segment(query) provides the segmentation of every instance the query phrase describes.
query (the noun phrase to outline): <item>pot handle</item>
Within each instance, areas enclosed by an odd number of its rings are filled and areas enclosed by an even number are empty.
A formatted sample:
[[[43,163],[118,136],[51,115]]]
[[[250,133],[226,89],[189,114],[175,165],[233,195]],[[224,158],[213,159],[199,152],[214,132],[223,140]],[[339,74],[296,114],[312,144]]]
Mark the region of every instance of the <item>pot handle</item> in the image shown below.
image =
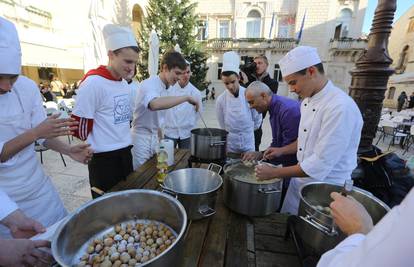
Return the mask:
[[[215,210],[206,205],[202,205],[204,206],[200,206],[198,211],[203,217],[207,217],[215,214],[216,212]]]
[[[178,199],[178,195],[176,194],[177,193],[167,188],[162,184],[160,184],[161,188],[162,188],[161,192],[164,193],[165,193],[174,197],[177,199]]]
[[[218,146],[222,146],[226,144],[226,141],[216,141],[218,142],[214,142],[210,143],[210,147]]]
[[[265,188],[259,188],[258,191],[260,193],[267,194],[280,193],[281,191],[280,189],[270,188],[269,189]]]
[[[331,228],[331,229],[327,227],[322,225],[312,218],[314,217],[310,215],[306,215],[305,217],[303,216],[299,216],[301,219],[310,224],[322,232],[329,236],[334,236],[338,235],[338,230],[337,232],[336,227]]]
[[[207,169],[211,171],[216,172],[217,174],[221,174],[220,173],[222,169],[222,166],[219,165],[214,163],[211,163],[209,164]]]

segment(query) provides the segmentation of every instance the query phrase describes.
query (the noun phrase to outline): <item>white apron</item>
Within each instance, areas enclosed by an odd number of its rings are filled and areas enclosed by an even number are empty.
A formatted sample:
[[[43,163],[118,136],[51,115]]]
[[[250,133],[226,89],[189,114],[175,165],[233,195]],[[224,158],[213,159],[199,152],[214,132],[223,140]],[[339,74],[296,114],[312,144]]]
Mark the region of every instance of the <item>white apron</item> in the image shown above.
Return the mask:
[[[254,124],[250,109],[248,108],[244,98],[244,91],[240,89],[238,98],[235,98],[228,95],[225,96],[225,109],[224,120],[225,128],[229,133],[227,139],[227,152],[240,153],[255,150],[254,139]]]
[[[27,216],[36,220],[46,227],[51,225],[65,217],[67,213],[60,198],[49,177],[46,176],[37,158],[33,143],[18,153],[11,159],[0,166],[0,186]],[[31,125],[31,117],[30,110],[25,110],[20,97],[18,91],[14,89],[19,101],[22,112],[13,116],[0,117],[0,133],[5,140],[10,140],[32,128]],[[10,237],[10,231],[4,226],[0,224],[0,237]]]

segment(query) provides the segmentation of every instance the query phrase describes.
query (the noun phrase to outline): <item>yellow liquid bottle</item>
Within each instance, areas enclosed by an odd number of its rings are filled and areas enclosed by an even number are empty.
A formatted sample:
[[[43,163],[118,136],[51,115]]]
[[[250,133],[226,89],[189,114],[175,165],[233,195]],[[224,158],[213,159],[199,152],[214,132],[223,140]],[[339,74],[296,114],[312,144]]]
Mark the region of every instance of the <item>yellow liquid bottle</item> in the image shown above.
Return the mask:
[[[164,146],[160,145],[159,150],[157,154],[157,166],[158,172],[156,178],[159,183],[163,183],[166,176],[167,176],[168,170],[168,164],[167,159],[168,161],[168,155],[166,151],[165,150]]]

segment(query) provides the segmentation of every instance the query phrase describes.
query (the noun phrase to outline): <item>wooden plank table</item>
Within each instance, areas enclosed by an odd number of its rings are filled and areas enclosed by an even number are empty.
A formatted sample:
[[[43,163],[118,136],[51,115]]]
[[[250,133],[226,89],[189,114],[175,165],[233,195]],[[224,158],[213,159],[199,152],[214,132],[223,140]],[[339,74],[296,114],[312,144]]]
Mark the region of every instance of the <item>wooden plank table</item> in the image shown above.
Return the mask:
[[[234,266],[264,267],[268,266],[283,267],[292,267],[301,266],[293,243],[290,239],[285,242],[284,237],[286,229],[287,215],[275,214],[264,217],[247,217],[233,212],[224,206],[222,188],[218,193],[215,210],[216,214],[208,218],[196,221],[188,221],[188,233],[184,242],[183,260],[180,266],[203,266],[207,267]],[[141,188],[156,190],[160,189],[155,177],[157,172],[156,165],[156,157],[154,156],[134,172],[129,175],[126,180],[113,187],[110,191],[117,191]],[[175,150],[175,164],[170,167],[169,171],[188,167],[188,160],[191,153],[187,150]]]

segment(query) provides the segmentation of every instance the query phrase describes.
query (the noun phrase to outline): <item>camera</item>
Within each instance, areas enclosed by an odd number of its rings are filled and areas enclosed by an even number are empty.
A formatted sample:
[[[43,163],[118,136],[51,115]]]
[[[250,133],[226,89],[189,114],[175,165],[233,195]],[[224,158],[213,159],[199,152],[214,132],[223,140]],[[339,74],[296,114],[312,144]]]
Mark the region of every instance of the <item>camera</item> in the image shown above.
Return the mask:
[[[256,73],[257,66],[255,62],[253,61],[248,63],[247,63],[239,68],[245,73],[247,74],[245,75],[251,75]]]
[[[242,71],[245,73],[249,81],[251,81],[255,80],[254,76],[252,75],[255,75],[257,67],[256,63],[253,61],[251,61],[241,66],[240,69]]]

